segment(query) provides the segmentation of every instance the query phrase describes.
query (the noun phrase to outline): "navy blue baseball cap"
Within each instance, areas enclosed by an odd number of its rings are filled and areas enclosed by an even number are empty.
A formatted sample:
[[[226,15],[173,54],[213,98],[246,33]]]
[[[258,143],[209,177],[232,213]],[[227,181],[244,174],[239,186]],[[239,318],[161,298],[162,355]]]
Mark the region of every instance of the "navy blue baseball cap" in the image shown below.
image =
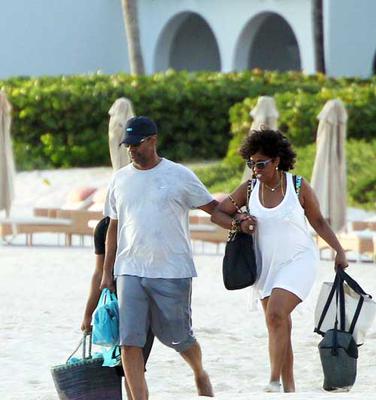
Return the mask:
[[[124,136],[120,144],[131,145],[135,145],[139,144],[147,137],[157,134],[157,128],[156,124],[152,120],[147,117],[143,116],[138,116],[129,119],[126,124]]]

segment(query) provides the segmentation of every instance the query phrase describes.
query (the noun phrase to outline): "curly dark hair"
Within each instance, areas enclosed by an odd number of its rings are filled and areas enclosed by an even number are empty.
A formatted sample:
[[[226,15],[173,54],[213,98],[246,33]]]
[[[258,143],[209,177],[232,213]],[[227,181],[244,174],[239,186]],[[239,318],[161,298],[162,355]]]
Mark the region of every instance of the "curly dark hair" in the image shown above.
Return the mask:
[[[244,141],[241,146],[239,153],[244,160],[249,160],[252,155],[259,152],[273,159],[280,156],[279,170],[286,171],[293,169],[296,159],[296,154],[292,148],[291,144],[285,136],[280,131],[261,128],[260,130],[252,130],[249,135]]]

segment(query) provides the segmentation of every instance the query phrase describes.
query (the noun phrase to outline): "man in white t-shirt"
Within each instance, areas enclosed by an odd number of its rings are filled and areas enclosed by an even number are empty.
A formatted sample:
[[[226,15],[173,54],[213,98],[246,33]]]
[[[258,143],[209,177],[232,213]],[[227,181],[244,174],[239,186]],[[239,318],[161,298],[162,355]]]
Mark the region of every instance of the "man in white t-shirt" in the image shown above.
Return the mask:
[[[193,172],[181,165],[160,157],[157,152],[157,127],[153,121],[145,117],[133,117],[127,123],[122,144],[127,145],[132,163],[116,172],[110,184],[106,200],[105,213],[110,219],[106,242],[106,254],[101,288],[115,289],[114,282],[115,276],[120,312],[120,343],[122,351],[122,360],[126,375],[134,400],[146,400],[148,396],[144,373],[144,362],[142,352],[150,325],[153,332],[161,342],[179,352],[193,370],[199,395],[213,397],[213,392],[208,375],[203,368],[200,346],[193,335],[191,323],[191,300],[192,278],[197,276],[193,261],[189,230],[188,217],[189,210],[199,208],[211,214],[217,203]]]

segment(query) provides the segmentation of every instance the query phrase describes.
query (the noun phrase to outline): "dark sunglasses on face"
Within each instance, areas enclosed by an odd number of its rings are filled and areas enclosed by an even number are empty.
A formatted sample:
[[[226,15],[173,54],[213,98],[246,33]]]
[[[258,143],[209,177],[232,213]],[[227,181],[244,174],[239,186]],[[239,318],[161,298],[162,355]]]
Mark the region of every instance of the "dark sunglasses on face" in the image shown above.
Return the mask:
[[[257,168],[258,169],[264,169],[268,163],[269,163],[273,160],[271,159],[269,159],[267,160],[255,162],[252,160],[248,160],[247,162],[247,166],[251,169]]]
[[[139,143],[130,145],[131,144],[125,144],[125,145],[128,149],[130,146],[135,147],[139,147],[143,142],[147,141],[151,138],[150,136],[148,137],[142,138]]]

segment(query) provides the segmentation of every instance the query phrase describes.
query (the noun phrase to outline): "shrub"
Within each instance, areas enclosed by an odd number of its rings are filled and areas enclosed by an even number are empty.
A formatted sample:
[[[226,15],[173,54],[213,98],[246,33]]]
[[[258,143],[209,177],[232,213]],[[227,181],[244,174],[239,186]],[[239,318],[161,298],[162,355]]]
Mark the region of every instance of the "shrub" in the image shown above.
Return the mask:
[[[357,85],[353,83],[347,87],[341,88],[323,87],[318,93],[310,93],[300,90],[275,93],[275,101],[280,114],[279,129],[285,133],[295,146],[305,146],[315,141],[318,123],[317,116],[324,105],[330,99],[339,98],[344,102],[349,116],[347,130],[347,138],[356,138],[370,141],[376,138],[376,84],[370,84],[366,86],[362,84]],[[226,161],[229,165],[240,164],[241,160],[237,153],[239,146],[248,133],[251,125],[251,120],[248,112],[256,105],[257,97],[250,97],[230,108],[230,119],[233,137],[229,144]]]
[[[115,99],[124,96],[130,98],[134,104],[137,114],[147,115],[155,119],[160,129],[160,150],[163,155],[175,160],[212,159],[224,156],[231,138],[228,111],[231,106],[249,97],[255,98],[260,95],[271,95],[301,89],[302,93],[316,94],[324,87],[330,90],[350,84],[367,86],[375,83],[355,79],[339,80],[329,79],[322,75],[307,76],[297,72],[278,73],[255,70],[245,72],[224,74],[215,72],[207,73],[193,73],[169,71],[148,76],[133,76],[124,74],[108,75],[95,74],[83,76],[27,78],[13,78],[0,82],[0,87],[6,91],[14,108],[12,129],[18,169],[79,166],[110,165],[107,138],[108,110]],[[372,125],[371,118],[367,124]]]
[[[224,162],[217,165],[199,168],[197,172],[213,192],[233,190],[241,180],[244,164],[237,153],[240,142],[247,134],[251,123],[249,113],[260,95],[274,95],[280,114],[279,126],[292,140],[298,154],[296,172],[308,178],[311,174],[315,150],[314,142],[317,126],[316,116],[327,100],[338,97],[343,100],[349,113],[348,128],[348,191],[350,204],[374,207],[375,192],[376,114],[376,77],[366,80],[354,78],[331,79],[320,74],[308,76],[298,72],[279,73],[255,70],[238,73],[193,73],[169,71],[148,76],[133,76],[124,74],[46,77],[37,78],[15,77],[0,82],[0,89],[6,91],[13,106],[13,125],[12,129],[17,169],[105,165],[110,164],[107,140],[108,110],[117,98],[125,96],[132,100],[137,114],[151,116],[157,123],[160,130],[160,150],[163,155],[174,160],[217,159],[227,154]]]

